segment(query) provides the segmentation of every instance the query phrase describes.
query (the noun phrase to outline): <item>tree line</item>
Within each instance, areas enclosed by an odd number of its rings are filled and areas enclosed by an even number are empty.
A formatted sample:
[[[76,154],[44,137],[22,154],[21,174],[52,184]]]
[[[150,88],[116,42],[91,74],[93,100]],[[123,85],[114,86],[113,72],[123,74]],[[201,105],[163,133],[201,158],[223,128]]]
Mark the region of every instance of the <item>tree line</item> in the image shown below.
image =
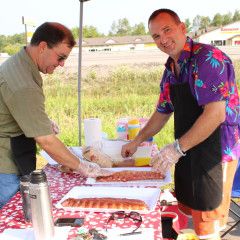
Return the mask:
[[[129,21],[127,18],[123,18],[113,22],[107,35],[102,34],[104,33],[99,32],[97,28],[93,26],[83,26],[83,37],[86,38],[104,37],[111,36],[117,36],[140,35],[145,35],[149,34],[148,30],[145,27],[143,21],[138,24],[131,26]],[[234,13],[230,12],[226,14],[222,14],[218,13],[214,15],[213,19],[211,19],[207,16],[202,16],[198,15],[194,18],[192,23],[189,18],[185,19],[185,23],[188,32],[195,32],[199,30],[205,30],[211,27],[218,27],[223,26],[229,24],[233,22],[240,21],[240,11],[236,9]],[[20,34],[9,35],[11,36],[0,35],[0,52],[5,52],[11,55],[15,54],[21,47],[25,45],[26,40],[25,37],[25,33],[18,33]],[[79,36],[79,27],[75,27],[71,29],[76,40]]]

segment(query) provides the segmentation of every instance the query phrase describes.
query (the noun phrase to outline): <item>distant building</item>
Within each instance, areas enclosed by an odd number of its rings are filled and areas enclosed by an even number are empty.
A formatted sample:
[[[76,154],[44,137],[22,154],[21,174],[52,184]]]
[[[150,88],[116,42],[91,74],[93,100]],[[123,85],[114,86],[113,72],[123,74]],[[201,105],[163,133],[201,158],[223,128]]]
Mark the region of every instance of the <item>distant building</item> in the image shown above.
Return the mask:
[[[82,43],[83,51],[88,51],[92,52],[99,51],[124,51],[139,50],[143,50],[153,48],[157,48],[151,36],[149,35],[141,35],[139,36],[114,36],[110,37],[90,38],[84,38]]]
[[[110,37],[88,38],[84,38],[82,43],[83,51],[88,52],[98,52],[105,51],[103,52],[111,51],[115,52],[116,51],[125,51],[142,50],[157,49],[157,47],[150,35],[141,35],[139,36],[114,36]],[[196,41],[217,46],[240,46],[240,21],[239,21],[220,27],[221,28],[215,27],[209,27],[205,29],[202,29],[196,32],[186,34]],[[78,53],[78,46],[76,46],[73,51],[73,53]]]
[[[9,56],[9,54],[7,53],[1,53],[0,51],[0,57],[4,57],[8,58]]]
[[[197,41],[217,46],[240,46],[240,21],[236,21],[236,22],[223,26],[219,28],[211,29],[201,30],[193,34],[192,37]]]
[[[8,55],[8,53],[1,53],[0,51],[0,65],[11,56]]]

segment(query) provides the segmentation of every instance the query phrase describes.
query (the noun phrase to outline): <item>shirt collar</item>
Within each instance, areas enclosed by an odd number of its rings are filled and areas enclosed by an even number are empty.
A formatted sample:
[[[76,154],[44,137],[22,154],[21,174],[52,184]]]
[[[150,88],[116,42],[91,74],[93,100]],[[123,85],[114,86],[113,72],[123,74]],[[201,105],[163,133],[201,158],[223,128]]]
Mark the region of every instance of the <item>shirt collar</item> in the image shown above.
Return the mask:
[[[26,51],[26,47],[24,47],[20,50],[19,55],[30,67],[32,71],[34,77],[34,81],[40,86],[42,87],[42,82],[43,84],[42,78],[39,71],[37,66],[32,59],[27,53]]]

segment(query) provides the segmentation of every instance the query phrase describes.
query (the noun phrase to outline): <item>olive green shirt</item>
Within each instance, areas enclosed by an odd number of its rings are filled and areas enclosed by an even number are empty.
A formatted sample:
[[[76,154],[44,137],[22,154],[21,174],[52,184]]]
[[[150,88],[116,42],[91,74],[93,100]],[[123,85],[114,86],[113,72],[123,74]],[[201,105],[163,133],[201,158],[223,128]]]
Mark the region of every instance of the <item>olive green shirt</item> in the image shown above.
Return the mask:
[[[42,87],[42,79],[37,67],[23,48],[23,49],[3,63],[0,67],[0,173],[19,173],[17,168],[13,160],[10,145],[10,137],[18,136],[24,133],[26,137],[31,137],[44,136],[52,134],[51,124],[50,120],[45,112],[45,107],[44,103],[45,99]]]

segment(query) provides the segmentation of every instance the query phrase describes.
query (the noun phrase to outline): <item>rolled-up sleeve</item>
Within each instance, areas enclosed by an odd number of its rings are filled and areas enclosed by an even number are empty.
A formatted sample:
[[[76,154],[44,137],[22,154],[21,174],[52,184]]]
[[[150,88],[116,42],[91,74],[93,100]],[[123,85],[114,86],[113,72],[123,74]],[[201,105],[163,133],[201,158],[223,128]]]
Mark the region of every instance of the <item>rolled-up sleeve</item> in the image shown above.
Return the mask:
[[[160,92],[159,99],[157,105],[157,110],[158,112],[168,114],[173,112],[173,106],[170,99],[170,84],[168,83],[161,83],[160,88],[161,91]]]

